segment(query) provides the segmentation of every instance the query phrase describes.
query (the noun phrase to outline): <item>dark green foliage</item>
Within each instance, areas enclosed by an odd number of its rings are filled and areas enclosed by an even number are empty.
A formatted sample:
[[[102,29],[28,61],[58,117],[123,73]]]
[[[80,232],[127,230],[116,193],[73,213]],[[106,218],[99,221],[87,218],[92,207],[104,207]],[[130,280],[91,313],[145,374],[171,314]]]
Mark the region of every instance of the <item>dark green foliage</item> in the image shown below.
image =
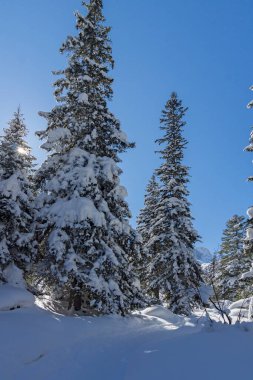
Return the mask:
[[[120,123],[109,110],[107,104],[112,97],[112,80],[108,74],[113,67],[109,34],[110,28],[105,26],[101,0],[92,0],[89,4],[83,3],[87,10],[87,16],[76,13],[77,36],[68,36],[60,51],[68,55],[68,64],[66,68],[55,73],[61,77],[55,82],[55,94],[58,104],[48,113],[39,113],[47,119],[47,130],[38,133],[39,137],[47,141],[41,146],[49,152],[49,156],[37,174],[37,183],[41,191],[37,204],[39,211],[37,219],[38,227],[40,263],[39,270],[50,290],[52,297],[59,300],[69,311],[89,314],[126,313],[141,304],[141,296],[134,268],[134,264],[140,252],[140,245],[136,233],[129,225],[130,212],[125,199],[126,191],[120,184],[121,169],[116,165],[120,161],[119,154],[134,146],[129,142],[120,128]]]
[[[235,215],[227,221],[226,227],[223,233],[220,249],[218,252],[218,258],[215,276],[214,279],[214,284],[217,293],[220,299],[227,299],[233,301],[243,298],[249,297],[249,288],[245,282],[241,278],[242,274],[250,270],[252,258],[246,251],[244,248],[244,243],[246,228],[246,222],[243,216]]]
[[[0,269],[0,276],[2,276],[2,272],[9,264],[13,263],[23,270],[28,270],[29,265],[32,256],[35,252],[35,247],[33,229],[34,215],[32,186],[31,177],[34,157],[31,155],[31,151],[25,140],[27,132],[23,117],[19,109],[14,114],[13,118],[9,123],[9,127],[5,129],[0,145]]]
[[[144,206],[141,210],[137,220],[137,230],[142,238],[142,244],[143,248],[142,259],[139,265],[139,275],[143,288],[148,292],[148,283],[149,273],[148,269],[150,264],[156,253],[153,249],[150,233],[156,216],[157,210],[157,206],[160,194],[160,189],[158,184],[156,180],[156,176],[153,174],[148,185],[147,185],[145,197],[144,202]]]
[[[162,113],[161,128],[163,135],[157,142],[163,147],[159,152],[163,163],[157,171],[160,183],[158,195],[156,201],[155,207],[150,209],[146,204],[146,215],[152,210],[152,222],[146,232],[141,224],[139,228],[143,236],[146,249],[150,254],[151,259],[148,268],[148,292],[161,301],[166,301],[173,312],[188,315],[194,306],[202,304],[199,289],[202,285],[201,270],[193,255],[194,244],[199,237],[192,224],[192,219],[188,197],[189,193],[187,187],[189,169],[183,163],[184,152],[187,142],[182,134],[185,124],[184,117],[187,110],[178,98],[176,93],[172,93]],[[155,188],[156,193],[159,188]]]

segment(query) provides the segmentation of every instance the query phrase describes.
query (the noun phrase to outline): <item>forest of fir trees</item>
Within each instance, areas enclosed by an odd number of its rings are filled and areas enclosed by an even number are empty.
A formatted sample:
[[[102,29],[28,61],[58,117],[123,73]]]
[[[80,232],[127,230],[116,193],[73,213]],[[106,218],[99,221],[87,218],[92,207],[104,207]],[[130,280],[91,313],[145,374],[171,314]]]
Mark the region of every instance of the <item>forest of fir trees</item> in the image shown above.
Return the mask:
[[[189,167],[184,164],[184,153],[188,143],[184,136],[187,116],[187,109],[175,91],[170,95],[161,113],[160,126],[160,136],[156,141],[160,165],[154,172],[146,188],[144,206],[139,213],[136,231],[130,224],[131,213],[125,199],[128,191],[120,184],[120,155],[135,146],[122,131],[119,121],[109,109],[109,103],[113,96],[111,72],[114,66],[110,37],[110,28],[105,23],[102,0],[91,0],[89,4],[82,2],[85,14],[76,12],[76,35],[67,37],[60,50],[67,58],[65,67],[55,72],[54,95],[57,103],[50,111],[38,113],[46,120],[45,130],[36,132],[48,156],[40,168],[35,168],[35,160],[26,141],[28,131],[20,107],[14,114],[2,136],[0,146],[0,277],[2,287],[7,280],[7,273],[14,269],[22,271],[28,289],[39,297],[49,296],[52,309],[68,314],[93,315],[115,314],[126,315],[134,310],[155,304],[163,304],[176,314],[190,315],[195,308],[205,308],[222,300],[235,301],[253,296],[253,208],[249,208],[247,221],[243,216],[235,215],[228,220],[224,230],[220,247],[210,264],[204,267],[196,260],[194,253],[195,245],[201,238],[195,229],[189,198]],[[253,135],[252,133],[246,151],[253,151]]]

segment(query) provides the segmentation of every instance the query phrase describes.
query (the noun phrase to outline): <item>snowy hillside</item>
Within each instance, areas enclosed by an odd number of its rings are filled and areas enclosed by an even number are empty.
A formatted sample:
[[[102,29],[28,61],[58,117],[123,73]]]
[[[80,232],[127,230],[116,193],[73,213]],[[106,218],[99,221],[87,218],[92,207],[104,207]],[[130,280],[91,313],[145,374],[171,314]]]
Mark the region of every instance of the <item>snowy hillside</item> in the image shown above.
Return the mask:
[[[197,247],[196,249],[195,247],[194,253],[196,258],[201,264],[205,264],[210,263],[213,257],[212,253],[206,248],[202,247]]]
[[[251,322],[229,327],[216,322],[211,328],[207,318],[200,314],[191,318],[177,316],[161,306],[155,306],[144,310],[126,318],[114,316],[96,317],[69,317],[56,314],[42,309],[36,305],[9,311],[0,311],[1,334],[0,347],[1,362],[0,371],[0,379],[7,380],[73,380],[77,379],[94,380],[183,380],[190,379],[221,380],[225,379],[236,380],[251,377],[251,351],[253,335]]]

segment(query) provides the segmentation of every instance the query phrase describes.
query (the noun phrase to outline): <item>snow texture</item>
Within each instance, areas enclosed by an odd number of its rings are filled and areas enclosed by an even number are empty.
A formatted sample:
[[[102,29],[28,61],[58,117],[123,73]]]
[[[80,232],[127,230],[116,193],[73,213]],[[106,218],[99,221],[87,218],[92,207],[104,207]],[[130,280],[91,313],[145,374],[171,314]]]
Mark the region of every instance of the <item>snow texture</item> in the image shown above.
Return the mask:
[[[253,228],[247,228],[246,232],[246,236],[248,240],[253,240]]]
[[[247,210],[247,214],[250,219],[252,219],[253,217],[253,207],[251,207]]]
[[[214,296],[213,295],[213,287],[205,284],[206,283],[201,283],[200,288],[199,286],[199,291],[200,297],[204,304],[208,304],[210,297]]]
[[[59,128],[61,127],[53,129],[48,132],[48,143],[52,143],[61,139],[63,139],[70,136],[70,131],[66,128]]]
[[[114,316],[97,317],[65,317],[34,306],[18,310],[0,312],[1,335],[0,346],[1,363],[0,370],[0,378],[5,380],[71,380],[76,379],[99,380],[187,380],[214,380],[228,380],[250,379],[252,371],[251,358],[253,332],[252,323],[243,323],[239,325],[229,327],[216,322],[211,326],[201,310],[196,315],[188,318],[175,315],[162,306],[155,306],[134,314],[126,318]],[[210,309],[210,316],[215,316]]]
[[[19,288],[6,284],[0,286],[0,311],[5,311],[17,308],[20,308],[33,306],[35,300],[34,297],[31,293],[24,289]]]
[[[23,271],[16,266],[16,265],[12,263],[8,265],[3,272],[3,277],[4,279],[8,284],[13,286],[16,287],[25,289],[26,288],[26,284],[24,279],[23,276]]]
[[[241,275],[241,279],[253,278],[253,269],[249,271],[244,273]]]
[[[249,307],[251,299],[252,298],[248,298],[246,299],[242,299],[237,301],[230,304],[229,307],[230,310],[243,308]]]
[[[103,214],[98,211],[91,200],[87,198],[80,198],[66,199],[58,199],[48,210],[48,217],[54,222],[57,227],[61,228],[71,226],[76,223],[82,223],[83,221],[90,220],[94,225],[98,227],[102,227],[105,223],[105,219]]]
[[[88,95],[85,93],[80,93],[78,97],[78,101],[81,103],[88,103]]]

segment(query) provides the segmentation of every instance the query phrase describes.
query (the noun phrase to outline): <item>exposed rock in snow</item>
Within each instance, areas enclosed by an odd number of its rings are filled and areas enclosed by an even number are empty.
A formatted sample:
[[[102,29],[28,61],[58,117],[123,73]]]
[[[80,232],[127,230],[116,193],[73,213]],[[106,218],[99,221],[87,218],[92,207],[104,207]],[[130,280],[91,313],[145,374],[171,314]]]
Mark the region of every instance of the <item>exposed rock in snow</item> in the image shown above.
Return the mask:
[[[206,248],[202,247],[198,247],[194,249],[194,254],[196,258],[201,264],[205,264],[210,263],[213,257],[212,253]]]

